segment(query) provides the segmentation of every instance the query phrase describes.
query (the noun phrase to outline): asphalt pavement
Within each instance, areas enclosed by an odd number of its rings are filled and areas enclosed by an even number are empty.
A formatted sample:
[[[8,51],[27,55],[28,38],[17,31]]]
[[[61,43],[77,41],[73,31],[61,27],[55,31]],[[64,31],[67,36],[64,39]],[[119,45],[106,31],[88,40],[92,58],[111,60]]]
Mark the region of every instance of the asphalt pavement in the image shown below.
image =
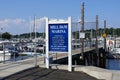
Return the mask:
[[[53,69],[49,69],[37,67],[33,68],[32,68],[28,70],[25,70],[21,72],[15,74],[2,79],[3,80],[99,80],[95,78],[90,76],[85,73],[81,72],[70,72],[66,70]]]

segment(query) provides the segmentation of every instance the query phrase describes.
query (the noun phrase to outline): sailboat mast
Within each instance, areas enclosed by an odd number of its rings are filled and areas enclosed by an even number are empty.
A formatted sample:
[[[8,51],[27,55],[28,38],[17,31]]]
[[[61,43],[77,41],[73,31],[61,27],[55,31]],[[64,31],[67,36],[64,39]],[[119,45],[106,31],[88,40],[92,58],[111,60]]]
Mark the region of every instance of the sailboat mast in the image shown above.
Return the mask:
[[[34,16],[34,26],[33,30],[35,31],[33,31],[35,35],[35,40],[36,38],[36,16]]]
[[[31,21],[31,15],[29,18],[29,25],[30,29],[29,27],[30,31],[30,40],[32,40],[31,37],[32,37],[31,33],[32,33]]]

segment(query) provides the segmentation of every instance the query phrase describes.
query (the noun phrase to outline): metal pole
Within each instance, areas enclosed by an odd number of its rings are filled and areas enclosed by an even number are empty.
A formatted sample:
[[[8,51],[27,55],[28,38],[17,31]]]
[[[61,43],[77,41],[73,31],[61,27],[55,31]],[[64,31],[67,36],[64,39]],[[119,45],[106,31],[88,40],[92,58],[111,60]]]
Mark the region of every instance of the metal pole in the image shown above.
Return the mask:
[[[32,35],[31,36],[32,32],[31,21],[31,16],[30,15],[29,20],[30,32],[30,41],[33,40],[31,39]]]
[[[5,64],[5,46],[3,42],[3,64]]]
[[[36,47],[36,41],[34,44],[34,66],[37,66],[37,58]]]
[[[76,22],[75,33],[75,48],[77,48],[77,30],[78,24]]]
[[[15,44],[13,44],[14,46],[14,62],[16,60],[15,57]]]
[[[82,13],[81,21],[82,27],[81,28],[81,32],[84,32],[84,3],[83,1],[82,6],[81,13],[82,11],[81,15]],[[84,40],[85,39],[81,38],[82,44],[81,52],[82,56],[82,59],[84,59]]]
[[[34,16],[34,27],[35,39],[35,41],[37,36],[36,33],[36,16]]]

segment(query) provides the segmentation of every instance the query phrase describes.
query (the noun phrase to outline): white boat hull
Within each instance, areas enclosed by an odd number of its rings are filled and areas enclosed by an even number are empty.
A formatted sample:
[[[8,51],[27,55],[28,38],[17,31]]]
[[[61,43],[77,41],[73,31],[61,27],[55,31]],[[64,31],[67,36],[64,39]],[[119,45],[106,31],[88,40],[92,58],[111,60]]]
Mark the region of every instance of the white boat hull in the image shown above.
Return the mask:
[[[11,53],[6,53],[5,56],[5,61],[11,59]],[[3,53],[0,53],[0,62],[3,61],[4,61],[4,57]],[[1,51],[0,50],[0,52],[1,52]]]

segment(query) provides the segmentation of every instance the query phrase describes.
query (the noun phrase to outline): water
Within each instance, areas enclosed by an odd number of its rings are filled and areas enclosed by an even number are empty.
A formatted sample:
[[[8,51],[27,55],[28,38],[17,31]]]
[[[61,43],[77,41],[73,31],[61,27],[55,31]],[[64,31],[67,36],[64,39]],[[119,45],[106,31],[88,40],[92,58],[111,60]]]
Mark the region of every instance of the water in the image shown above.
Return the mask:
[[[108,59],[107,62],[107,69],[114,70],[120,70],[120,59]]]

